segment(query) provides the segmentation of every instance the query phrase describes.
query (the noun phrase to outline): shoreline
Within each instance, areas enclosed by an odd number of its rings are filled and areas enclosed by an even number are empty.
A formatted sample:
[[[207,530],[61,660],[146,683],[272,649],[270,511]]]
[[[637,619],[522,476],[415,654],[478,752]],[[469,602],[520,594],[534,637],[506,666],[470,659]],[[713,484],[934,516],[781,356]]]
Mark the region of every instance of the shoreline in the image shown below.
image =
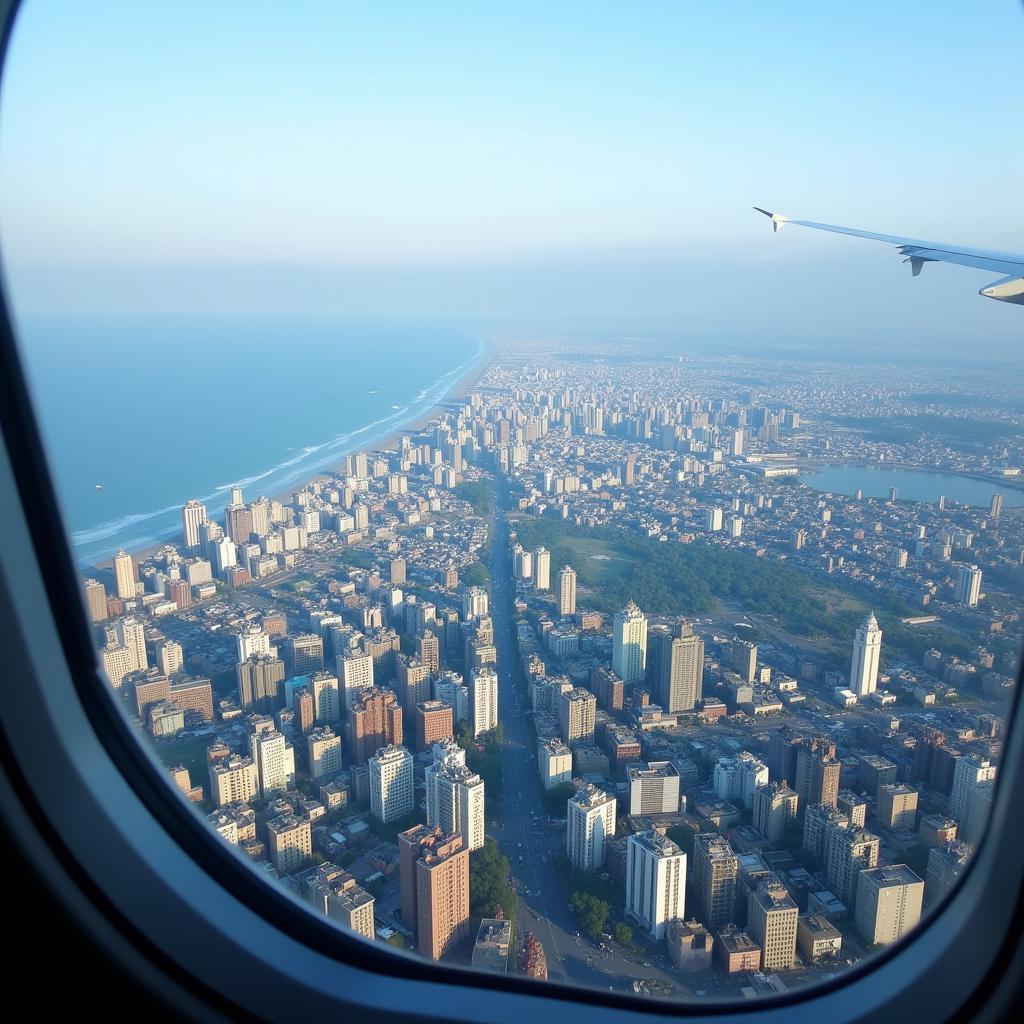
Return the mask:
[[[806,460],[799,468],[801,472],[818,473],[824,469],[846,467],[873,470],[890,470],[959,477],[989,484],[1024,494],[1024,479],[995,477],[978,471],[947,469],[893,462],[887,463],[872,463],[849,459],[827,460]]]
[[[378,441],[366,446],[355,444],[329,465],[312,473],[283,492],[270,495],[273,500],[286,501],[292,494],[313,482],[335,476],[343,470],[345,457],[356,451],[377,452],[392,449],[404,434],[414,433],[423,429],[438,418],[453,401],[466,395],[484,375],[493,363],[496,351],[495,344],[488,338],[479,338],[482,348],[473,365],[453,381],[442,397],[432,406],[414,419],[394,429]],[[111,573],[113,568],[113,555],[100,561],[84,562],[74,559],[74,549],[69,535],[68,540],[73,561],[81,577],[86,578]],[[126,550],[138,564],[178,537],[178,531],[141,548]]]

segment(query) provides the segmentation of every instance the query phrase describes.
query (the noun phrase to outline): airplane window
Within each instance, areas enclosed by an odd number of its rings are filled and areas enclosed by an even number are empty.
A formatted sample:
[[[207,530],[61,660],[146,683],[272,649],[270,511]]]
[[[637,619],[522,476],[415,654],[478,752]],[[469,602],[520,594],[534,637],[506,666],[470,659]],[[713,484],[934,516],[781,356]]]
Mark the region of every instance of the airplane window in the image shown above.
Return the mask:
[[[708,1001],[771,996],[837,978],[917,932],[952,894],[986,836],[1020,662],[1024,584],[1023,228],[991,181],[992,167],[1021,167],[1022,135],[1006,129],[1004,96],[1016,94],[1023,22],[1018,7],[865,4],[856,10],[748,4],[728,18],[714,5],[150,5],[32,1],[19,14],[5,71],[0,116],[0,223],[7,290],[95,647],[97,680],[193,815],[272,885],[383,952],[653,999]],[[946,62],[953,51],[961,73],[905,89],[908,67]]]

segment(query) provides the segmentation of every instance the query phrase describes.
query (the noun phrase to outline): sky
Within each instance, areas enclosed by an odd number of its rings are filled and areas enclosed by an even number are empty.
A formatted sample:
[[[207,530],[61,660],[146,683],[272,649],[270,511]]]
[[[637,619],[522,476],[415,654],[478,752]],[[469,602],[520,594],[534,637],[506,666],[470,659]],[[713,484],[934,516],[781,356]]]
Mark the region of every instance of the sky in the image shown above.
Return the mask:
[[[547,3],[139,3],[27,0],[18,18],[0,91],[0,243],[11,296],[22,313],[325,312],[445,317],[472,327],[577,330],[655,328],[856,339],[1006,346],[1024,337],[1021,310],[976,296],[993,274],[931,265],[917,280],[884,245],[788,228],[774,238],[753,204],[797,217],[980,247],[1024,251],[1024,212],[1019,201],[1024,149],[1017,111],[1024,54],[1024,9],[1017,0],[832,3],[575,2]]]

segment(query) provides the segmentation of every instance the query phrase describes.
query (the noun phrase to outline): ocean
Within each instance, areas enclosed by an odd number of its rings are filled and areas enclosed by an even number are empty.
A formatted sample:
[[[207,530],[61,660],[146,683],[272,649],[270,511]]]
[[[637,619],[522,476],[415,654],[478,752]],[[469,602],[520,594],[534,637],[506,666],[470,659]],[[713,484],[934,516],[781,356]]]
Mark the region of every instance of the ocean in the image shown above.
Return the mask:
[[[212,517],[220,514],[234,486],[242,487],[246,500],[280,493],[340,461],[347,452],[376,443],[430,411],[485,356],[486,346],[474,336],[442,325],[367,323],[325,318],[115,317],[22,317],[17,328],[54,477],[77,561],[88,566],[108,558],[119,548],[138,549],[181,534],[180,507],[190,497],[204,501]]]

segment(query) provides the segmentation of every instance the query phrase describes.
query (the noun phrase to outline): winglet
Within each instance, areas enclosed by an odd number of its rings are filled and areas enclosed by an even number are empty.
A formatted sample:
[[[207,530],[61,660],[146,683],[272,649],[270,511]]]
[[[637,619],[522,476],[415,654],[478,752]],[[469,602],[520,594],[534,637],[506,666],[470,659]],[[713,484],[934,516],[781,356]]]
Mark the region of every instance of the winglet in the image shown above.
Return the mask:
[[[779,231],[782,225],[786,222],[786,218],[780,214],[776,214],[755,206],[752,208],[759,212],[760,212],[771,219],[773,227],[773,233]]]

